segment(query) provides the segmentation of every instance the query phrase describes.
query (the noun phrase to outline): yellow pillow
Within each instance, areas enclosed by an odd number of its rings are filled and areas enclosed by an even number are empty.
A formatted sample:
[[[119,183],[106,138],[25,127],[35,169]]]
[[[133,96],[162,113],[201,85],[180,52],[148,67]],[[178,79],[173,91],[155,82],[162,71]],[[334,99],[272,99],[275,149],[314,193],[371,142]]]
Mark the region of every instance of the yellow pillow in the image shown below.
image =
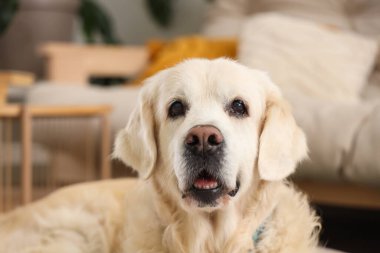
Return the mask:
[[[138,77],[135,83],[141,83],[144,79],[153,75],[159,71],[172,66],[188,58],[205,58],[212,59],[222,57],[226,57],[236,59],[237,43],[236,39],[225,39],[207,38],[199,36],[188,36],[186,37],[181,37],[168,42],[156,40],[149,41],[147,46],[150,53],[150,63],[146,70]]]

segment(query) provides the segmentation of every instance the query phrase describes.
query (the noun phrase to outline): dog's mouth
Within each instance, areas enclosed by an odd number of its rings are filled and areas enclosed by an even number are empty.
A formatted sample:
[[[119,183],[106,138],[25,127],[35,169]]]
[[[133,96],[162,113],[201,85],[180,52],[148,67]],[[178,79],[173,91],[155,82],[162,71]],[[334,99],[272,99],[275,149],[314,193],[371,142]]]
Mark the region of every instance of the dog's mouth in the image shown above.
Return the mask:
[[[204,170],[203,169],[195,179],[189,190],[188,189],[184,195],[183,193],[183,198],[190,196],[200,203],[203,206],[207,205],[216,206],[217,204],[217,200],[221,197],[225,195],[229,195],[230,197],[234,197],[237,193],[239,191],[240,185],[239,181],[236,182],[236,187],[232,190],[228,189],[222,180],[221,180]]]
[[[194,187],[194,190],[214,190],[220,187],[221,187],[222,184],[214,177],[205,170],[203,170],[198,176],[195,180],[192,186],[193,189]]]

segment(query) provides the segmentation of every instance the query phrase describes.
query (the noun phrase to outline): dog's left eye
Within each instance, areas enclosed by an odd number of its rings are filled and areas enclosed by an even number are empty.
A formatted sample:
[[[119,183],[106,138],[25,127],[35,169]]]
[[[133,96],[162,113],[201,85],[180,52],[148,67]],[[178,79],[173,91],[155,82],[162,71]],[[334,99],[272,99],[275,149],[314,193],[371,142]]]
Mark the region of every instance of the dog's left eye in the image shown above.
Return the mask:
[[[243,101],[239,99],[236,99],[232,101],[229,107],[229,110],[228,110],[231,116],[240,117],[244,117],[248,115],[247,107]]]
[[[173,102],[172,102],[169,108],[168,112],[168,116],[171,118],[177,118],[177,117],[185,115],[186,111],[186,108],[184,104],[180,101],[175,101]]]

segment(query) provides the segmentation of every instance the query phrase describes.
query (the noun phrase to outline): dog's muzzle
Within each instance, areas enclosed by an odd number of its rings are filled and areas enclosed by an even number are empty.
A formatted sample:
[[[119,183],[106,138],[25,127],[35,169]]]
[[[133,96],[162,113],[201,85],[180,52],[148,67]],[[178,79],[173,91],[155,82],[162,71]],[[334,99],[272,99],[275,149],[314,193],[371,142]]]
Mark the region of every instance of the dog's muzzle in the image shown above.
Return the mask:
[[[232,190],[227,188],[225,183],[221,174],[224,161],[224,150],[225,142],[222,134],[216,127],[207,125],[200,125],[190,129],[185,139],[185,150],[184,154],[187,170],[187,185],[186,190],[183,195],[184,198],[190,196],[204,205],[216,205],[216,200],[225,195],[235,196],[239,189],[239,184],[237,181],[235,189]]]

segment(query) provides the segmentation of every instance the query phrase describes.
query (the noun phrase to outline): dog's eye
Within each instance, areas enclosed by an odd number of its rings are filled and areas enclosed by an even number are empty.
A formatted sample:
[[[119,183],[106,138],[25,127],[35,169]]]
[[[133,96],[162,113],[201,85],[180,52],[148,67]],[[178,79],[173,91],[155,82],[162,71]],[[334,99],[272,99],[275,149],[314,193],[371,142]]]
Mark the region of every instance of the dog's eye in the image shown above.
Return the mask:
[[[170,118],[174,118],[185,115],[186,111],[186,108],[184,104],[180,101],[173,101],[170,106],[168,111],[168,115]]]
[[[244,117],[248,115],[247,106],[246,108],[245,102],[239,99],[235,99],[235,101],[234,99],[230,105],[229,112],[231,116],[240,117]]]

